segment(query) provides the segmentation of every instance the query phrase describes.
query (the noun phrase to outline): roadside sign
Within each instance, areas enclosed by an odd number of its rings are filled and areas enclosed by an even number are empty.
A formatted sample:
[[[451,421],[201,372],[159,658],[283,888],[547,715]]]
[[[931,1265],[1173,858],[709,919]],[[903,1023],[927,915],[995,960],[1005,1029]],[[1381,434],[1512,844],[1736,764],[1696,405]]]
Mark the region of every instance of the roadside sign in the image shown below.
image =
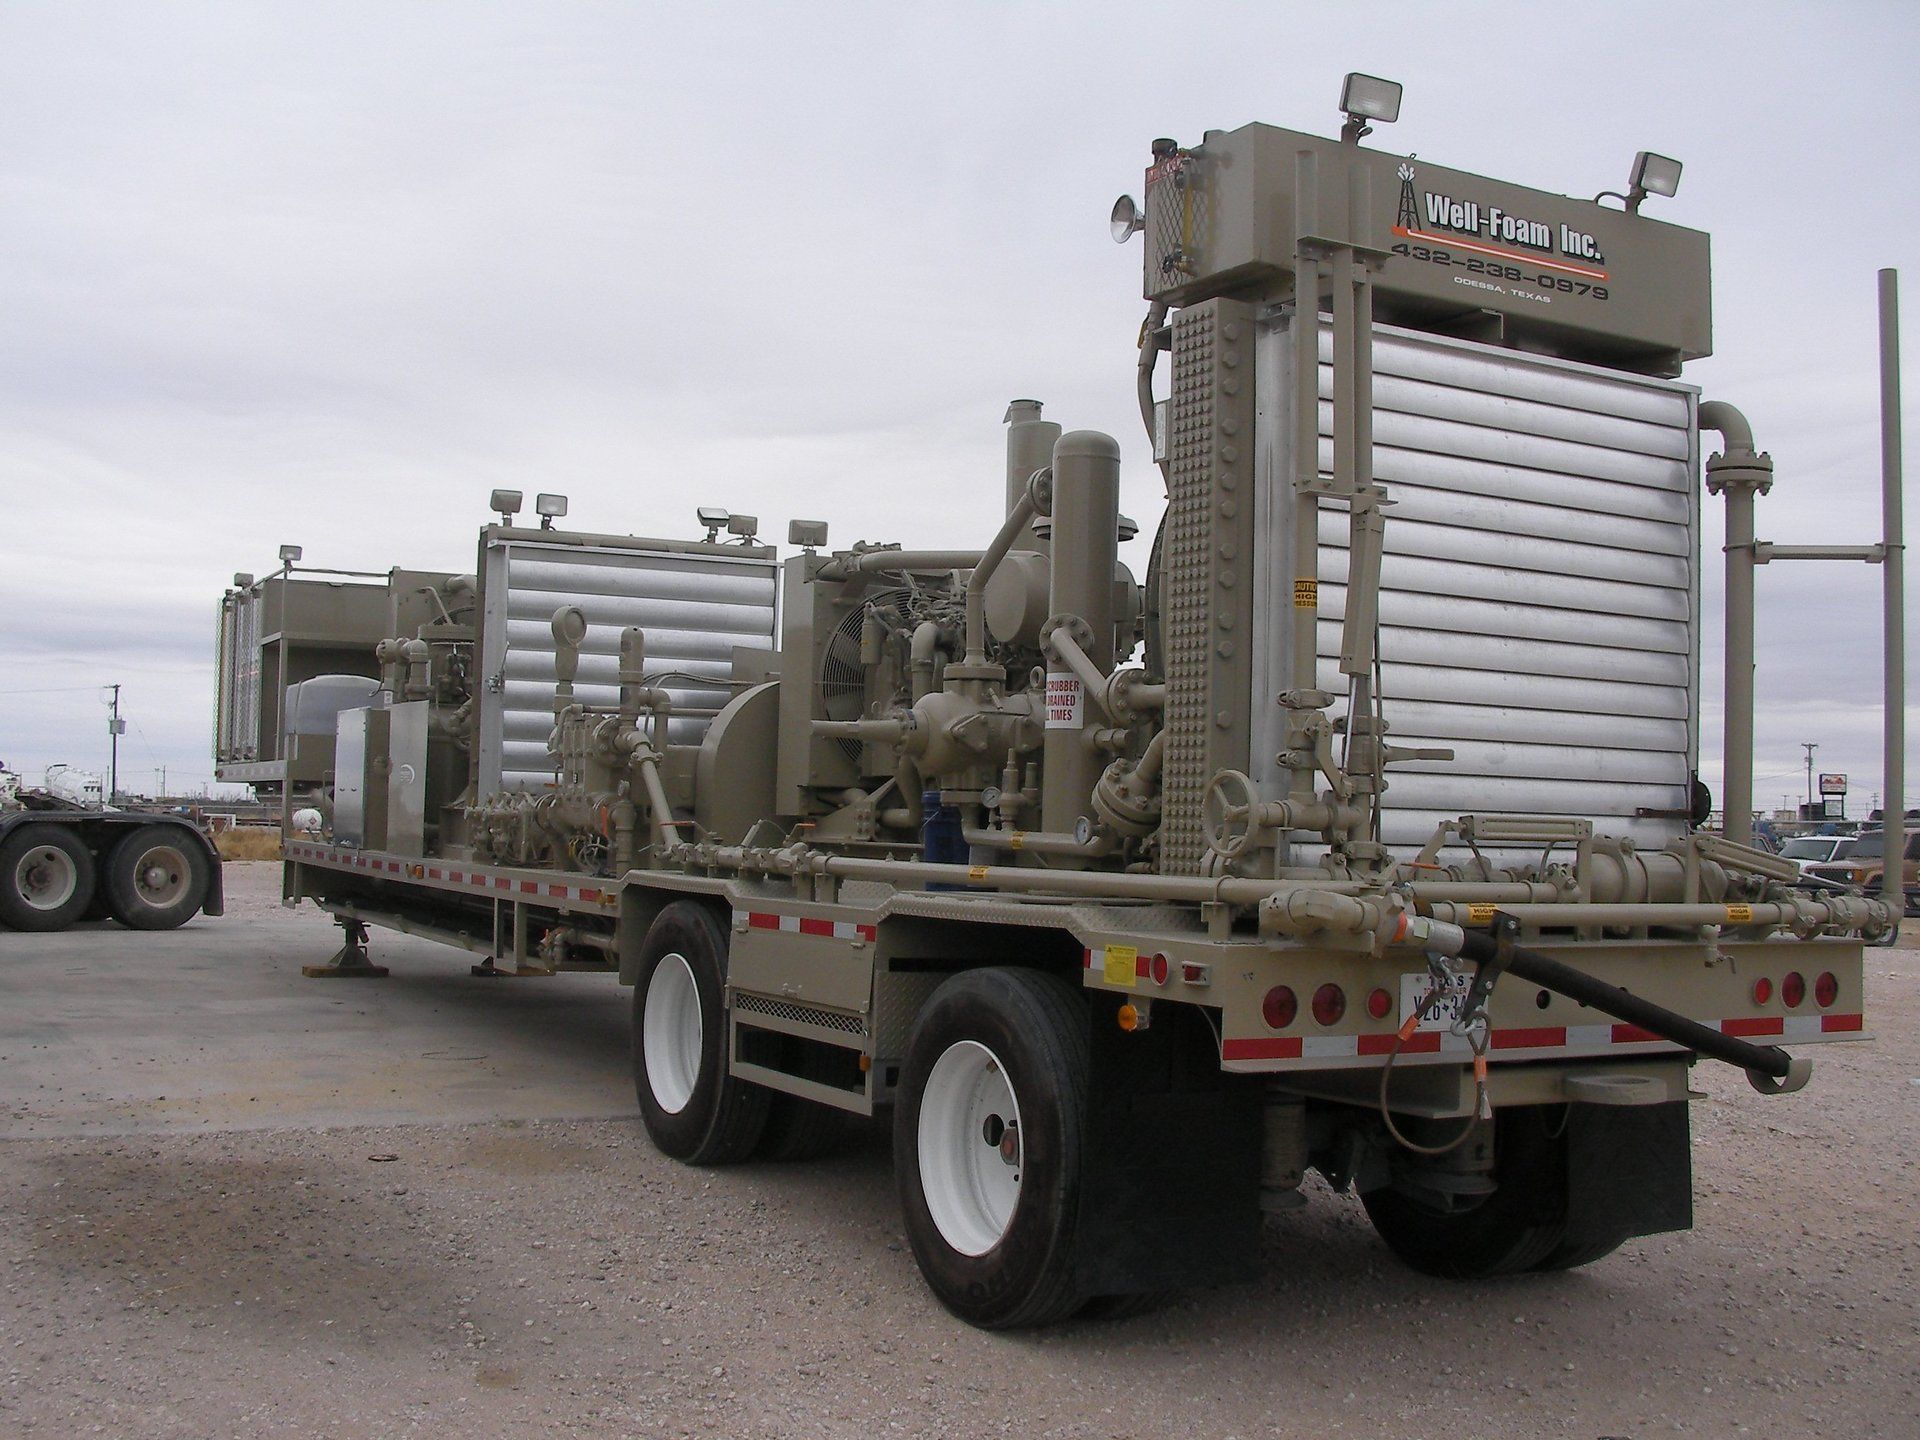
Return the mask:
[[[1819,777],[1819,793],[1824,796],[1831,795],[1845,795],[1848,791],[1848,778],[1846,774],[1822,773]]]

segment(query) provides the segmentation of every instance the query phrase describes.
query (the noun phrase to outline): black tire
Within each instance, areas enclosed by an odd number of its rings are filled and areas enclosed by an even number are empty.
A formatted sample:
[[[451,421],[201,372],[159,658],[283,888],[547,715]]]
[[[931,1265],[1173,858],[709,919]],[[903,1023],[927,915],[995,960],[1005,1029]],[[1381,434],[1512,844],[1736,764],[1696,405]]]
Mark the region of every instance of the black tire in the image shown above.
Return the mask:
[[[210,866],[195,836],[175,825],[148,825],[132,831],[116,843],[103,864],[103,889],[109,914],[122,925],[137,930],[175,929],[199,912],[208,890]]]
[[[998,1329],[1045,1325],[1071,1316],[1087,1298],[1077,1290],[1075,1257],[1089,1069],[1088,1010],[1079,991],[1058,978],[1022,970],[993,967],[960,974],[937,989],[918,1019],[902,1066],[895,1117],[895,1165],[906,1230],[921,1272],[938,1299],[958,1317],[981,1328]],[[1011,1151],[1016,1191],[999,1236],[974,1254],[950,1240],[930,1209],[921,1150],[922,1115],[935,1067],[952,1050],[964,1059],[966,1041],[984,1050],[987,1073],[1001,1076],[1012,1095],[1020,1134]],[[982,1143],[1007,1158],[1004,1120],[995,1143],[982,1134]],[[964,1119],[956,1123],[956,1141],[970,1132]]]
[[[768,1116],[754,1157],[776,1162],[797,1162],[821,1158],[838,1149],[851,1133],[851,1112],[784,1092],[770,1092]],[[833,1077],[828,1067],[818,1061],[819,1050],[788,1036],[767,1037],[785,1043],[777,1068],[803,1078],[830,1083]]]
[[[822,1158],[838,1150],[849,1133],[849,1112],[785,1093],[775,1092],[770,1095],[767,1121],[755,1154],[757,1158],[778,1162],[797,1162]]]
[[[770,1092],[727,1075],[725,992],[727,936],[720,919],[705,905],[683,900],[665,907],[646,934],[634,995],[631,1049],[636,1094],[650,1139],[663,1153],[692,1165],[721,1165],[750,1157],[767,1121]],[[650,1001],[655,1005],[655,1046],[650,1069],[648,1013]],[[673,1016],[688,1018],[697,1013],[697,1036],[689,1024],[668,1024]],[[690,979],[692,999],[684,988]],[[683,1044],[668,1044],[676,1035]]]
[[[1448,1279],[1475,1280],[1536,1270],[1572,1268],[1617,1248],[1619,1239],[1597,1253],[1568,1246],[1568,1193],[1564,1106],[1530,1106],[1501,1109],[1494,1120],[1494,1192],[1471,1210],[1444,1212],[1392,1187],[1365,1193],[1362,1201],[1379,1236],[1400,1259],[1418,1272]]]
[[[1077,1319],[1094,1323],[1115,1323],[1159,1310],[1169,1302],[1175,1292],[1164,1290],[1154,1290],[1135,1293],[1097,1296],[1085,1301],[1077,1314]]]
[[[95,894],[96,878],[93,860],[86,844],[66,826],[37,822],[16,828],[0,845],[0,920],[21,931],[48,932],[66,929],[85,913]]]

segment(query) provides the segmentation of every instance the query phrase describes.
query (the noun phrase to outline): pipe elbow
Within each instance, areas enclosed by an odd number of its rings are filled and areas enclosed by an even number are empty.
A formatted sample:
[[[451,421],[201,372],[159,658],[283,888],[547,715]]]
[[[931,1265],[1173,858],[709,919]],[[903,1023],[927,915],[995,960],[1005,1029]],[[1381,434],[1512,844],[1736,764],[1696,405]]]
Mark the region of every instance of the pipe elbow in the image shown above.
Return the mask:
[[[1721,401],[1706,401],[1700,404],[1698,411],[1698,424],[1701,429],[1718,432],[1722,436],[1729,458],[1739,451],[1748,455],[1756,453],[1751,425],[1742,412],[1732,405]]]

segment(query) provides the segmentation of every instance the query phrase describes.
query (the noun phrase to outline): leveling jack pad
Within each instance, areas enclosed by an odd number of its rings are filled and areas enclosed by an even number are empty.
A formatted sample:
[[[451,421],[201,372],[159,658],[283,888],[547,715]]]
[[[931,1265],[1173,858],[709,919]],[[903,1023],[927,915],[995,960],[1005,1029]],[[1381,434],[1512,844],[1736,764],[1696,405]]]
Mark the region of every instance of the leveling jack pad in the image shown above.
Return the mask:
[[[383,978],[389,975],[388,967],[370,964],[367,954],[367,928],[360,921],[342,918],[340,922],[344,933],[342,948],[326,964],[302,966],[302,975],[308,978]]]

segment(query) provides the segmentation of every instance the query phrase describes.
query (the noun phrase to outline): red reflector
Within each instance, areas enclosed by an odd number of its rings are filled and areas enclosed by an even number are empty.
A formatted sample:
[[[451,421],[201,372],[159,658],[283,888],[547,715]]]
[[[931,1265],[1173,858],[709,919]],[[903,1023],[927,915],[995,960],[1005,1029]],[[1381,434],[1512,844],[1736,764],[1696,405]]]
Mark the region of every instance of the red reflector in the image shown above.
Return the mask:
[[[1780,990],[1782,1000],[1788,1008],[1796,1008],[1803,1003],[1806,997],[1806,987],[1804,979],[1798,972],[1789,972],[1782,980]]]
[[[1167,985],[1169,978],[1169,963],[1166,955],[1156,953],[1149,960],[1149,975],[1155,985],[1160,986]]]
[[[1814,993],[1817,1004],[1823,1009],[1832,1006],[1837,999],[1839,990],[1837,978],[1831,971],[1820,974],[1815,983]]]
[[[1368,993],[1367,1008],[1369,1015],[1376,1020],[1386,1018],[1392,1008],[1393,1003],[1391,994],[1385,988],[1377,988]]]
[[[1271,989],[1264,998],[1262,1005],[1263,1018],[1269,1027],[1276,1030],[1283,1029],[1292,1024],[1297,1015],[1297,1001],[1293,991],[1289,987],[1282,985]]]
[[[1317,989],[1312,1000],[1312,1013],[1315,1021],[1323,1026],[1330,1026],[1336,1023],[1344,1016],[1346,1000],[1343,990],[1337,984],[1327,983]]]
[[[1753,1002],[1757,1005],[1765,1005],[1771,1000],[1773,993],[1773,984],[1770,978],[1763,977],[1756,980],[1752,990]]]

